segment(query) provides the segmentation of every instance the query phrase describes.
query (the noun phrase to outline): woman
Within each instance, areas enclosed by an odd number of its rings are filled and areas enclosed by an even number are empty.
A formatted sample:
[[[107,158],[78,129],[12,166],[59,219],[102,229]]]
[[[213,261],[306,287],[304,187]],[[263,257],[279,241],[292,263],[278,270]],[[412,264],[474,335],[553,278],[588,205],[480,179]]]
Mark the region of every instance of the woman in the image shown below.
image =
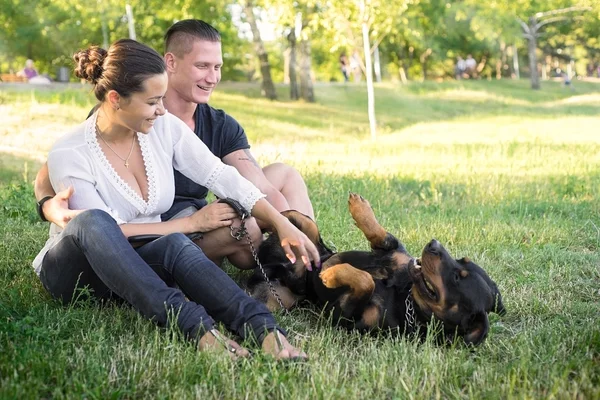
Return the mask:
[[[214,317],[244,339],[250,334],[260,342],[264,351],[278,358],[306,358],[306,354],[291,346],[265,306],[248,296],[184,234],[197,232],[201,223],[195,215],[162,223],[159,216],[171,206],[174,196],[173,167],[221,197],[236,199],[255,217],[267,222],[278,232],[290,260],[295,261],[294,250],[309,268],[311,259],[318,265],[318,252],[308,238],[275,210],[254,186],[214,156],[183,122],[165,110],[162,103],[167,87],[166,64],[157,52],[133,40],[119,40],[106,51],[95,46],[75,54],[76,75],[91,82],[101,106],[89,119],[56,143],[48,156],[50,179],[56,191],[70,186],[75,190],[69,201],[70,208],[84,210],[69,222],[63,230],[52,224],[48,241],[33,263],[46,289],[55,297],[70,300],[76,288],[89,286],[95,296],[102,298],[117,296],[127,301],[142,314],[164,327],[172,316],[186,337],[198,340],[199,349],[225,349],[233,358],[248,355],[246,350],[214,329]],[[127,242],[127,237],[141,234],[161,234],[161,238],[135,249]],[[225,222],[237,216],[232,210],[221,215]],[[76,254],[85,254],[85,260],[77,258]],[[80,251],[70,251],[75,245]]]

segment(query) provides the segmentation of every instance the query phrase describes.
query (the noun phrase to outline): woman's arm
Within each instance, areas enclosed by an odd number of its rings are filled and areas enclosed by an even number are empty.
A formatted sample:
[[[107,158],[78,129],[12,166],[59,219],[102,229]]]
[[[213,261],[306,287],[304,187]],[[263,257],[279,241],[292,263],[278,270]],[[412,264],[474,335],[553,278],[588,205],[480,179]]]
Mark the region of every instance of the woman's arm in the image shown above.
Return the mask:
[[[316,247],[305,234],[297,228],[285,217],[272,206],[267,200],[263,198],[257,201],[251,212],[252,216],[269,224],[277,233],[279,237],[281,246],[284,250],[287,257],[292,263],[296,262],[295,252],[292,250],[295,249],[308,270],[312,270],[311,261],[315,263],[316,268],[320,268],[320,256]]]

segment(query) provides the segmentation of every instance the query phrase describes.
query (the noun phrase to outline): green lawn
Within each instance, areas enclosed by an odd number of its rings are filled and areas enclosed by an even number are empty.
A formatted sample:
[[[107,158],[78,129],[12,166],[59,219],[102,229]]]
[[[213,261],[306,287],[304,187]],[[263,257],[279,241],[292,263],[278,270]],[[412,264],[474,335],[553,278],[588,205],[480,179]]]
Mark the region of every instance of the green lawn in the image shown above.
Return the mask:
[[[468,255],[487,270],[502,292],[507,313],[503,318],[491,314],[489,339],[475,350],[458,346],[447,348],[379,335],[363,336],[331,327],[327,316],[310,307],[298,308],[289,315],[276,315],[296,343],[312,356],[308,365],[282,365],[258,355],[240,364],[196,351],[175,332],[160,330],[125,306],[84,303],[65,308],[48,297],[30,264],[47,237],[47,224],[38,221],[34,209],[32,180],[53,141],[83,119],[94,102],[88,87],[56,90],[0,88],[0,218],[0,398],[285,398],[289,399],[370,398],[558,398],[591,399],[600,397],[600,94],[600,84],[576,82],[573,92],[554,82],[544,82],[542,91],[531,91],[526,81],[415,83],[403,87],[384,83],[377,88],[378,140],[369,140],[365,86],[318,84],[315,88],[318,103],[269,102],[260,98],[257,85],[222,83],[211,104],[226,110],[244,126],[253,145],[253,152],[262,164],[280,161],[295,165],[306,177],[322,235],[339,249],[367,249],[367,243],[353,224],[346,208],[348,191],[358,192],[370,200],[382,224],[401,239],[414,255],[434,236],[457,257]],[[280,87],[280,98],[287,98],[286,88]],[[244,275],[230,270],[237,280]]]

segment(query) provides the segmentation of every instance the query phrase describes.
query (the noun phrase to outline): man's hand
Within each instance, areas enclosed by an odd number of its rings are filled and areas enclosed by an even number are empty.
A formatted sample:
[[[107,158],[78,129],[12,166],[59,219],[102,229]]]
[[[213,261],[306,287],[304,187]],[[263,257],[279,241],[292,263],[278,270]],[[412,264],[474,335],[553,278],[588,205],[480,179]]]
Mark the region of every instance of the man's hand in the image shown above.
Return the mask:
[[[54,223],[62,228],[64,228],[70,220],[83,211],[83,210],[69,210],[68,200],[74,192],[73,186],[69,186],[68,188],[57,193],[54,197],[43,204],[42,211],[47,220]]]
[[[232,224],[232,220],[240,216],[226,203],[213,202],[199,210],[189,217],[191,228],[191,232],[208,232],[223,227],[229,226]]]

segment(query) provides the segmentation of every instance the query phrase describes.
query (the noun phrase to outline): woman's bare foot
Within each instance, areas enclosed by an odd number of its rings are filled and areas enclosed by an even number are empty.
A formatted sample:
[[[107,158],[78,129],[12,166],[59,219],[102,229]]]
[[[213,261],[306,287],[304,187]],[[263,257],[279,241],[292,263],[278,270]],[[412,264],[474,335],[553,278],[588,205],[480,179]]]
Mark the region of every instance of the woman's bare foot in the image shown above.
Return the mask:
[[[200,339],[198,343],[198,349],[202,351],[225,352],[232,359],[246,358],[250,355],[249,351],[234,341],[225,336],[217,330],[213,328],[204,334]]]
[[[263,341],[262,346],[263,351],[278,360],[284,360],[307,361],[308,357],[306,353],[292,346],[287,339],[279,330],[276,329],[266,335]]]

